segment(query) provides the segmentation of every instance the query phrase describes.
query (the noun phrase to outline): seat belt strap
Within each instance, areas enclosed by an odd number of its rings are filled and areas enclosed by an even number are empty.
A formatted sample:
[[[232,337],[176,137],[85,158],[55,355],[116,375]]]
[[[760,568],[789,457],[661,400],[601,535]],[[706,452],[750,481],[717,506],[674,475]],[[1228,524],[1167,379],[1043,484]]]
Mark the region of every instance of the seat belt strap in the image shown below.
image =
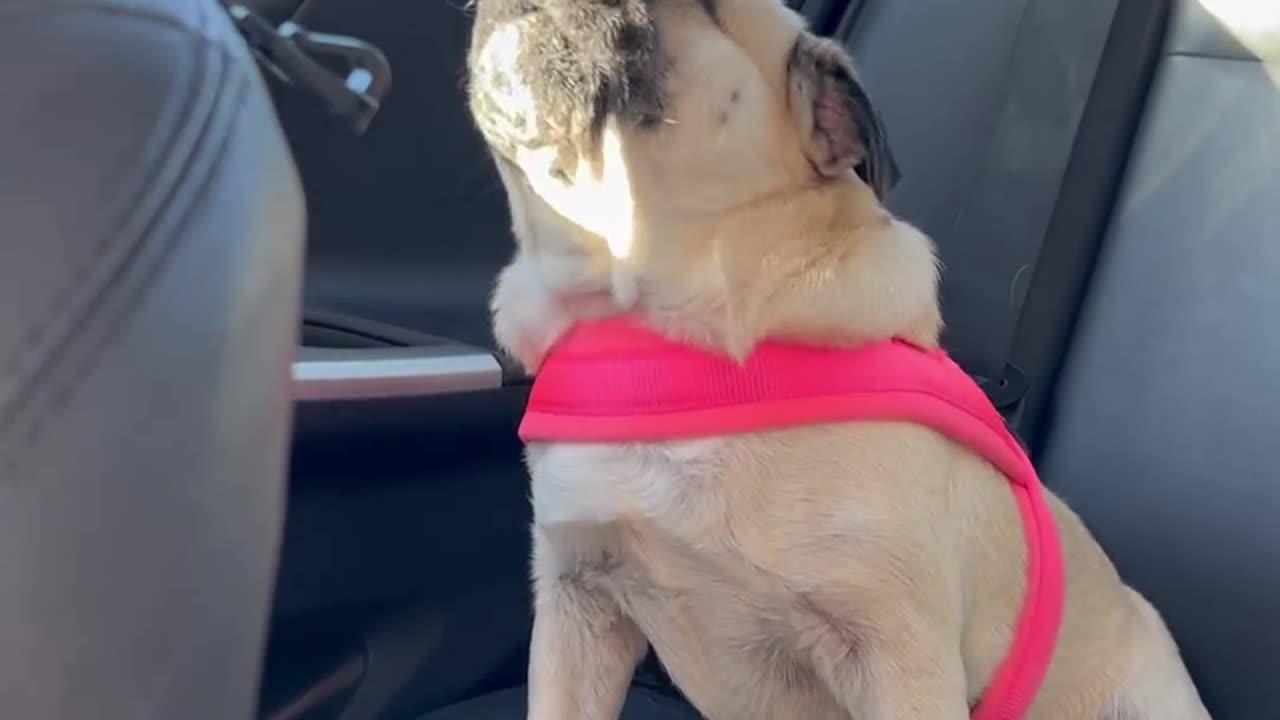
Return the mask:
[[[1026,387],[1021,371],[1010,365],[1010,350],[1021,309],[1061,190],[1084,111],[1119,4],[1118,0],[1080,0],[1065,5],[1058,0],[1024,0],[1003,14],[1006,28],[998,44],[1008,55],[988,57],[983,61],[1006,76],[1000,82],[981,86],[991,100],[966,116],[963,137],[972,149],[948,155],[947,163],[964,165],[962,172],[949,164],[947,181],[921,195],[921,184],[901,186],[889,199],[889,206],[930,233],[938,243],[945,267],[942,295],[948,326],[946,345],[963,367],[980,381],[994,403],[1007,413],[1017,405]],[[849,9],[837,30],[846,43],[868,44],[872,66],[862,67],[868,80],[891,88],[903,82],[899,63],[911,63],[911,57],[885,51],[877,20],[900,22],[903,16],[928,14],[883,0],[861,0]],[[897,99],[904,114],[915,105],[902,91],[888,91],[878,96]],[[903,153],[905,177],[912,176],[912,153]],[[893,139],[893,106],[886,109]],[[926,65],[911,67],[911,73],[927,72]]]
[[[1066,174],[1082,118],[1118,4],[1117,0],[1080,0],[1065,5],[1058,0],[1029,0],[1017,30],[1006,93],[995,113],[987,145],[971,172],[975,183],[939,242],[963,244],[965,251],[947,257],[951,283],[944,282],[944,306],[949,299],[967,310],[947,316],[951,332],[966,339],[965,352],[959,356],[966,366],[985,378],[987,387],[1004,392],[1003,405],[1016,404],[1026,386],[1020,371],[1009,363],[1014,334]]]

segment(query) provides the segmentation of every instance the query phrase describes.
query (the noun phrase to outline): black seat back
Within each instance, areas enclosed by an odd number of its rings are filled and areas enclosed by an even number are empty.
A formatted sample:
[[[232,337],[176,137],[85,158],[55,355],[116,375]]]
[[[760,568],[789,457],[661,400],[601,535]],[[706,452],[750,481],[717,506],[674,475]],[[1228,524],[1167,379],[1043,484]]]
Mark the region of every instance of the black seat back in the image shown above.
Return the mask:
[[[11,0],[0,7],[0,445],[0,716],[24,720],[127,719],[246,720],[252,716],[283,512],[285,448],[290,420],[289,368],[295,345],[303,216],[298,180],[255,64],[215,0]]]
[[[1041,464],[1046,481],[1080,512],[1126,577],[1163,612],[1215,718],[1248,720],[1280,717],[1280,688],[1274,681],[1280,649],[1280,471],[1273,452],[1280,433],[1280,336],[1275,328],[1280,289],[1280,45],[1249,23],[1265,16],[1265,7],[1238,19],[1214,16],[1206,7],[1248,4],[1185,0],[1179,6],[1119,201],[1050,413]]]

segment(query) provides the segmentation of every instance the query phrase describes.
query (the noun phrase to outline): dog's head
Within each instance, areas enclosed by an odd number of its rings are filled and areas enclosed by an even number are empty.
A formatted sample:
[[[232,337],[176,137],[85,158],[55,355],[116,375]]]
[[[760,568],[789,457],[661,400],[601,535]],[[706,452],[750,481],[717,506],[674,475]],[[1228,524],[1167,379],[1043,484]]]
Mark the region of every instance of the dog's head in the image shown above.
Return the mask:
[[[855,77],[850,59],[839,45],[806,32],[802,19],[777,0],[477,0],[468,82],[471,111],[496,160],[511,201],[516,233],[522,244],[554,244],[577,251],[606,243],[614,260],[645,250],[655,236],[680,236],[680,229],[800,188],[834,182],[863,182],[882,198],[897,177],[879,117]]]

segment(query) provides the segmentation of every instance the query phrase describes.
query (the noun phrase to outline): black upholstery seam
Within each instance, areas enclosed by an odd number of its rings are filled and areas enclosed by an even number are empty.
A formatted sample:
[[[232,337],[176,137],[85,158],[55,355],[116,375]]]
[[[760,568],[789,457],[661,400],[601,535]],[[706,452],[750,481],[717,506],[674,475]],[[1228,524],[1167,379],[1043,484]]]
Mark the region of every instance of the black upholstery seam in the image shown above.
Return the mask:
[[[15,399],[0,418],[0,459],[9,454],[5,446],[27,449],[40,440],[42,422],[67,401],[96,364],[96,359],[121,336],[114,330],[127,324],[180,243],[183,233],[210,184],[224,165],[240,116],[237,110],[243,107],[251,87],[250,76],[239,72],[236,77],[221,77],[217,85],[217,91],[190,151],[181,156],[179,179],[165,191],[169,197],[158,206],[158,212],[146,219],[144,227],[119,263],[108,269],[110,280],[97,289],[82,313],[75,316],[67,334],[43,359],[31,377],[25,378]],[[55,360],[84,336],[77,333],[93,316],[103,314],[106,298],[122,290],[129,294],[123,307],[115,308],[93,331],[99,337],[78,353],[70,370]],[[149,251],[153,256],[141,276],[123,284],[118,281],[133,270]],[[224,50],[218,54],[223,76],[240,60]],[[67,372],[67,377],[52,387],[41,387],[40,376],[51,375],[60,370]],[[42,394],[50,401],[24,417],[22,412]],[[172,228],[157,239],[156,230],[167,218],[172,218]],[[3,467],[0,478],[11,477],[11,467]],[[187,195],[185,202],[175,203],[175,195]],[[193,172],[200,172],[200,165],[205,165],[201,177],[192,177]]]
[[[1214,54],[1205,52],[1189,51],[1176,51],[1167,53],[1166,57],[1172,58],[1177,57],[1237,63],[1268,65],[1273,65],[1280,64],[1280,57],[1273,61],[1269,61],[1258,56],[1252,55],[1243,57],[1241,56],[1230,56]]]
[[[137,185],[133,191],[120,194],[118,221],[103,223],[110,226],[105,236],[87,245],[83,256],[74,261],[78,267],[66,276],[65,284],[52,294],[47,310],[41,314],[43,321],[56,322],[76,300],[100,266],[96,261],[118,242],[122,234],[120,230],[134,223],[137,215],[144,211],[146,199],[154,196],[149,180],[164,173],[187,159],[187,153],[177,153],[178,163],[171,160],[183,133],[190,130],[191,122],[184,122],[183,113],[198,100],[196,91],[203,87],[198,77],[187,86],[193,89],[182,101],[168,134],[147,141],[142,150],[142,158],[159,157],[154,167],[143,166],[129,174],[143,174],[135,179],[126,178],[124,183]],[[0,373],[19,377],[19,387],[25,383],[23,364],[29,357],[41,355],[39,348],[43,343],[42,337],[52,329],[44,322],[32,323],[21,335],[12,350],[0,363]],[[105,14],[135,17],[190,36],[204,47],[222,53],[224,61],[230,59],[225,45],[195,32],[191,26],[179,23],[174,19],[147,13],[123,13],[119,7]],[[65,4],[72,9],[106,10],[100,6],[85,6],[78,4]],[[6,414],[5,403],[0,400],[0,423]],[[198,136],[192,146],[199,142]]]
[[[0,372],[16,379],[17,392],[6,402],[0,400],[0,428],[4,428],[24,405],[24,398],[46,370],[45,364],[74,339],[78,327],[111,288],[109,278],[123,273],[140,246],[147,243],[147,229],[155,225],[158,218],[170,210],[168,202],[178,189],[177,181],[184,177],[201,147],[218,108],[220,95],[230,82],[226,77],[218,78],[206,115],[194,131],[189,113],[199,109],[201,91],[210,88],[206,75],[210,59],[199,60],[186,96],[176,102],[169,132],[147,142],[142,151],[144,161],[148,156],[158,158],[152,167],[145,165],[129,173],[135,178],[124,181],[137,187],[121,194],[118,220],[108,222],[104,236],[88,244],[74,264],[79,266],[67,275],[62,287],[53,293],[46,310],[24,330],[9,354],[0,363]],[[235,59],[222,44],[205,43],[205,48],[216,51],[221,69],[232,65]],[[175,172],[175,184],[156,190],[153,180]],[[106,266],[99,261],[104,255],[121,254],[118,263]],[[126,231],[132,226],[140,229],[135,235]],[[194,135],[189,141],[183,142],[183,135]],[[194,39],[203,40],[202,36],[191,34]]]

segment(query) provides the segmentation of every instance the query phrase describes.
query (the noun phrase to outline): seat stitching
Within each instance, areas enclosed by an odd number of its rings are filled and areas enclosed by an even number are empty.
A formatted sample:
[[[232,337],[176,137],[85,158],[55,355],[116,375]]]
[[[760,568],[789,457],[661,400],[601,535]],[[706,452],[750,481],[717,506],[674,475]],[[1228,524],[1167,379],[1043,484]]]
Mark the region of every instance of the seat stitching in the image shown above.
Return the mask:
[[[0,403],[0,429],[10,422],[24,403],[24,397],[46,369],[49,359],[74,340],[78,327],[111,288],[111,279],[124,272],[139,247],[147,242],[147,229],[168,211],[167,205],[179,187],[178,183],[201,146],[219,100],[217,96],[228,84],[228,78],[218,78],[212,93],[206,75],[210,61],[207,57],[203,62],[198,61],[186,95],[172,104],[174,116],[157,124],[168,131],[142,149],[143,162],[123,184],[136,186],[135,190],[120,193],[119,221],[110,224],[106,233],[83,250],[61,288],[53,293],[46,309],[23,331],[8,355],[0,364],[0,374],[13,379],[16,389],[13,395]],[[214,50],[222,68],[232,60],[226,47],[205,42],[205,48]],[[195,124],[190,114],[199,110],[200,94],[212,94],[202,120]],[[176,175],[174,182],[157,190],[156,179]]]
[[[125,307],[117,309],[109,319],[110,326],[119,327],[127,323],[143,298],[161,275],[161,270],[179,244],[199,202],[224,164],[240,115],[236,110],[245,104],[251,84],[245,72],[236,77],[222,80],[217,87],[231,92],[219,92],[201,124],[199,140],[184,157],[183,175],[204,165],[202,176],[179,181],[173,188],[186,187],[188,198],[180,204],[165,204],[146,222],[137,242],[131,243],[128,255],[112,269],[111,278],[117,279],[130,273],[151,249],[155,254],[144,274],[128,289],[132,296]],[[99,326],[97,341],[82,352],[77,366],[54,388],[41,387],[35,375],[48,375],[58,368],[55,361],[47,364],[26,383],[17,399],[0,419],[0,458],[9,458],[0,474],[0,482],[18,475],[14,471],[25,454],[21,452],[10,454],[11,450],[24,450],[38,444],[45,420],[67,402],[92,370],[96,359],[121,336]],[[107,296],[121,288],[118,282],[107,282],[95,294],[85,313],[77,316],[73,327],[77,327],[102,310]],[[173,227],[154,243],[150,241],[166,216],[175,218]],[[47,402],[24,415],[21,411],[43,395]],[[72,334],[63,345],[71,345],[78,337]],[[218,123],[219,115],[228,116],[229,122]],[[233,60],[222,52],[222,60]],[[221,131],[221,138],[213,134]]]

